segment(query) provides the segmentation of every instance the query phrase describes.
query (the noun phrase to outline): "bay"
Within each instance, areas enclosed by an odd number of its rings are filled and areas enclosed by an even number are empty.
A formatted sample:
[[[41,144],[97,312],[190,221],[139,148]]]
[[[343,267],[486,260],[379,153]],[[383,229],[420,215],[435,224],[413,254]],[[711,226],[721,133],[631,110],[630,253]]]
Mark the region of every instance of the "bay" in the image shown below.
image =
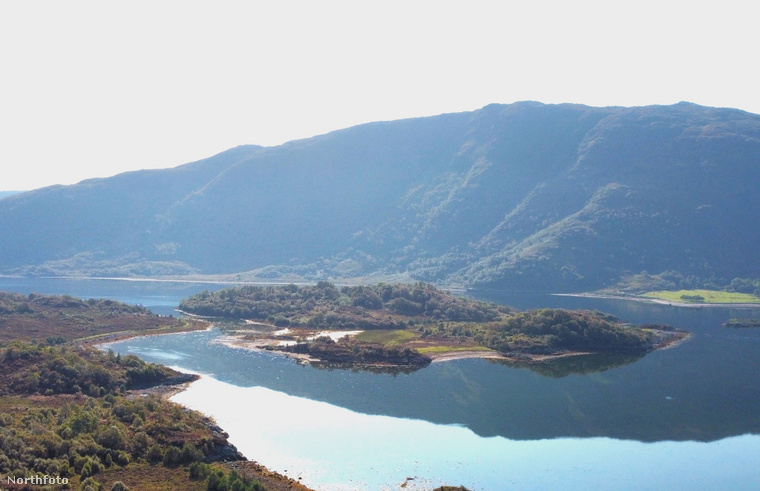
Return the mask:
[[[713,488],[744,489],[760,481],[760,330],[731,330],[720,326],[728,317],[760,317],[758,309],[681,308],[637,302],[517,293],[480,293],[477,297],[522,308],[551,307],[599,309],[635,323],[666,323],[689,331],[693,336],[680,346],[639,357],[600,357],[573,360],[538,369],[517,368],[483,360],[462,360],[435,364],[411,374],[388,375],[346,370],[323,370],[297,364],[281,356],[229,348],[217,342],[219,331],[138,338],[111,345],[111,349],[207,375],[175,400],[213,416],[230,434],[230,439],[248,457],[318,489],[405,489],[427,489],[445,483],[477,489],[544,489],[552,485],[571,490],[591,486],[602,489],[641,489],[663,485],[678,489]],[[61,293],[87,297],[105,297],[146,305],[164,315],[186,295],[225,285],[124,282],[97,280],[21,280],[0,278],[0,289],[24,292]]]

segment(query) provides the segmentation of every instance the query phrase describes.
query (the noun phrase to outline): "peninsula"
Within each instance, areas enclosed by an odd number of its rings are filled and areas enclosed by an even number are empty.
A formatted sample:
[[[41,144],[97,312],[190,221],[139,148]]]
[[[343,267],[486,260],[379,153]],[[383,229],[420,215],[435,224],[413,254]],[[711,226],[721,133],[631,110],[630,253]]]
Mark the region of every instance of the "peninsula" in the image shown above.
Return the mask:
[[[587,293],[568,294],[553,294],[559,296],[598,298],[603,298],[653,303],[677,307],[689,307],[693,308],[714,307],[749,308],[760,308],[760,297],[754,294],[722,290],[695,289],[691,290],[662,290],[648,291],[644,289],[621,289],[609,288]]]
[[[278,490],[307,490],[305,486],[245,459],[227,439],[228,435],[206,416],[169,401],[164,397],[179,390],[197,376],[179,373],[165,366],[145,362],[134,355],[123,356],[97,349],[91,344],[137,335],[159,334],[207,328],[208,323],[195,319],[181,319],[152,314],[147,309],[110,300],[84,300],[68,296],[23,295],[0,292],[0,471],[2,485],[14,490],[37,489],[37,485],[44,484],[44,489],[111,490],[166,490],[181,489],[189,491],[241,489],[245,491]]]
[[[181,310],[195,315],[244,321],[227,327],[230,333],[228,344],[249,348],[273,350],[295,355],[312,363],[352,367],[418,369],[436,360],[457,357],[491,357],[523,363],[545,361],[573,355],[607,353],[643,353],[683,340],[689,334],[664,326],[632,326],[601,312],[543,309],[521,312],[509,307],[458,297],[424,283],[342,287],[323,281],[313,286],[248,286],[211,292],[206,291],[188,298],[179,305]]]

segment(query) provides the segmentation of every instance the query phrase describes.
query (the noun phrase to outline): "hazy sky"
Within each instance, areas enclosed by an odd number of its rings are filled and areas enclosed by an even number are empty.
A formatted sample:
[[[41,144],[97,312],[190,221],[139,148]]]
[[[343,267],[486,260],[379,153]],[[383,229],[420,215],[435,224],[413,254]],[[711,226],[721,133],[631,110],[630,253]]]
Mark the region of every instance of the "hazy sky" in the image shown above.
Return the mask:
[[[548,103],[574,102],[597,106],[671,104],[684,100],[710,106],[734,107],[760,114],[760,74],[756,50],[760,43],[752,1],[492,1],[236,1],[0,1],[0,190],[26,189],[111,175],[133,169],[168,167],[204,158],[239,144],[274,145],[361,123],[477,109],[487,104],[532,100]]]

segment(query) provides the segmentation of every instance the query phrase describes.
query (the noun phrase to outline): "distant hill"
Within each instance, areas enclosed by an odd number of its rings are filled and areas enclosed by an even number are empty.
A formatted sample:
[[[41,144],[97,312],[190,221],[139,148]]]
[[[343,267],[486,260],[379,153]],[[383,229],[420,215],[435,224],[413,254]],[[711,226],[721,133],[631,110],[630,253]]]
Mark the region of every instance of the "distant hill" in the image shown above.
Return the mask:
[[[666,106],[597,108],[524,102],[507,105],[490,105],[473,112],[362,125],[274,147],[241,146],[200,161],[170,169],[133,172],[67,186],[50,187],[0,199],[0,272],[21,274],[165,275],[238,273],[245,279],[337,279],[354,277],[403,278],[474,287],[555,291],[578,291],[607,287],[639,273],[686,284],[728,283],[734,278],[760,278],[760,191],[760,116],[736,110],[709,108],[687,103]]]
[[[0,191],[0,199],[2,199],[9,196],[23,192],[24,191]]]

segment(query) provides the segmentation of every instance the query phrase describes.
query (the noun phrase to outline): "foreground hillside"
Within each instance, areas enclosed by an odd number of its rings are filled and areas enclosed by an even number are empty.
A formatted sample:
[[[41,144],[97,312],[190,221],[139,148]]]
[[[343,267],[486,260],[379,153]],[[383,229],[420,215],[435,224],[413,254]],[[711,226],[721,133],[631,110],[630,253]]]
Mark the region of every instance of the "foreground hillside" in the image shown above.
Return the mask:
[[[46,342],[50,344],[60,344],[71,341],[86,343],[104,342],[120,338],[146,334],[153,334],[188,331],[205,327],[204,323],[194,320],[154,315],[144,307],[125,304],[108,299],[79,299],[68,295],[56,296],[35,294],[24,295],[7,292],[0,292],[0,344],[15,341]]]
[[[285,489],[307,489],[286,478],[274,474],[252,462],[247,462],[227,440],[227,435],[208,418],[166,400],[158,395],[174,386],[196,379],[163,366],[147,363],[134,356],[122,356],[101,351],[82,343],[100,334],[156,333],[201,327],[205,323],[180,321],[153,315],[143,309],[107,300],[84,301],[67,296],[20,295],[0,292],[0,367],[0,471],[3,489],[23,490],[54,489],[133,491],[207,491]],[[67,342],[64,335],[78,342]]]
[[[599,108],[526,102],[509,105],[491,105],[474,112],[364,125],[274,147],[242,146],[201,161],[166,170],[135,172],[15,195],[0,201],[0,272],[17,274],[154,275],[227,275],[232,279],[307,281],[346,278],[402,278],[469,287],[569,291],[597,289],[644,276],[670,279],[669,289],[726,286],[735,278],[760,279],[758,251],[760,203],[755,183],[760,182],[760,116],[735,110],[708,108],[686,103],[669,106]]]

